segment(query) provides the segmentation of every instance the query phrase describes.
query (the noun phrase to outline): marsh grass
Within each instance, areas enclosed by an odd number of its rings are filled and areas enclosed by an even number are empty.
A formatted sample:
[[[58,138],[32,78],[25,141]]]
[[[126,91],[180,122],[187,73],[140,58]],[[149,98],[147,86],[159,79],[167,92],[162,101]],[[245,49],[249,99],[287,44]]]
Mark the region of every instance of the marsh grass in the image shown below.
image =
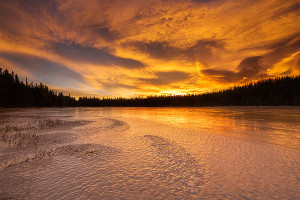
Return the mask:
[[[46,148],[41,150],[37,150],[36,148],[36,150],[33,157],[32,156],[31,160],[39,160],[44,158],[47,157],[51,158],[55,153],[54,152],[52,148],[52,147],[50,148]],[[28,158],[27,156],[27,163],[30,159],[29,156]]]
[[[59,143],[61,135],[58,135],[54,133],[48,134],[48,131],[52,131],[58,128],[65,128],[83,125],[88,122],[69,121],[65,121],[55,118],[47,118],[24,116],[9,117],[5,116],[0,116],[0,142],[1,142],[7,145],[1,146],[5,149],[4,151],[9,154],[13,155],[11,160],[6,162],[11,164],[5,165],[9,167],[16,164],[23,162],[30,162],[40,160],[44,158],[50,158],[54,156],[57,152],[53,150],[54,146],[51,146],[52,144]]]
[[[10,121],[7,119],[0,119],[0,124],[4,124],[8,122]]]
[[[22,147],[37,146],[39,141],[40,136],[33,132],[31,133],[19,132],[15,134],[10,134],[6,132],[1,132],[0,135],[0,140],[5,143],[6,143],[11,147],[21,148]]]
[[[7,163],[6,167],[4,168],[9,168],[13,166],[21,164],[25,162],[27,163],[41,160],[47,158],[52,158],[55,154],[52,148],[38,149],[36,148],[34,152],[24,154],[20,157],[18,158],[16,158]],[[1,200],[1,197],[0,199]]]
[[[57,119],[49,119],[31,120],[26,124],[17,124],[17,122],[13,122],[8,119],[0,118],[0,123],[3,127],[0,127],[0,141],[6,143],[9,148],[19,149],[22,150],[24,158],[20,159],[27,162],[33,160],[38,160],[47,157],[53,157],[54,153],[53,149],[48,147],[40,149],[42,146],[38,144],[45,142],[45,136],[35,133],[39,130],[50,129],[70,124],[70,122],[65,122],[61,120]]]
[[[65,122],[59,119],[46,119],[42,120],[39,120],[38,123],[38,127],[41,129],[49,128],[53,128],[65,125],[68,125],[68,122]]]
[[[30,120],[26,125],[12,125],[13,122],[2,120],[2,123],[0,119],[0,124],[6,124],[5,126],[0,127],[0,131],[5,132],[5,133],[12,132],[29,131],[39,129],[46,129],[59,127],[64,126],[74,125],[77,122],[68,121],[64,121],[59,119],[55,119],[47,118],[49,119],[45,119],[34,121],[33,124]],[[9,123],[11,123],[12,124],[7,124]]]
[[[9,132],[16,131],[14,132],[24,131],[33,130],[34,128],[34,127],[30,125],[31,124],[21,126],[13,125],[7,124],[9,125],[7,125],[3,128],[2,129],[3,131],[7,133],[8,132]]]
[[[48,118],[50,119],[46,119],[35,121],[33,123],[29,121],[28,124],[24,125],[19,125],[5,124],[7,125],[1,127],[0,130],[0,141],[5,142],[3,143],[8,143],[10,147],[15,145],[18,148],[25,147],[23,146],[28,146],[37,145],[39,141],[40,135],[35,133],[38,130],[51,129],[59,127],[66,126],[74,125],[76,122],[70,122],[68,121],[66,122],[59,119],[52,119]]]

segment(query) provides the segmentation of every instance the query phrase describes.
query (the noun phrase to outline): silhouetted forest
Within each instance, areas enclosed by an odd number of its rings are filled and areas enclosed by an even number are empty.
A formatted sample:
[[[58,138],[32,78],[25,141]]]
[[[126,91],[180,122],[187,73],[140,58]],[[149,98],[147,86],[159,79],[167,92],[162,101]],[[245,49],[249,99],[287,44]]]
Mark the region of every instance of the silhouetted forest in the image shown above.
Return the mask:
[[[41,83],[39,84],[31,82],[32,83],[28,83],[26,77],[26,82],[20,81],[17,74],[9,73],[7,69],[3,71],[0,67],[0,107],[40,107],[63,106],[76,106],[77,102],[75,98],[68,96],[64,96],[62,92],[58,94],[52,90],[49,90],[48,86]]]
[[[145,98],[108,98],[80,97],[77,101],[74,97],[64,96],[62,92],[58,94],[52,90],[49,90],[47,86],[41,83],[39,84],[27,83],[27,77],[25,83],[19,80],[18,76],[0,68],[0,107],[23,107],[34,106],[39,107],[62,106],[98,107],[156,107],[179,106],[300,106],[300,76],[294,77],[282,77],[263,80],[253,83],[246,84],[242,86],[238,86],[221,91],[202,94],[198,94],[174,96],[152,96]]]

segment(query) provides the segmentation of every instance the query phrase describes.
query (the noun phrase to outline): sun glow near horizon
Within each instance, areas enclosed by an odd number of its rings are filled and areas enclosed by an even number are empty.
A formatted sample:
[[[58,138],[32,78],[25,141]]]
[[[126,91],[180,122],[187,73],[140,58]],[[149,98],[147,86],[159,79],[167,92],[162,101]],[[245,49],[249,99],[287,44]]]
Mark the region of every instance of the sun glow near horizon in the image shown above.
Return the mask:
[[[284,1],[254,1],[244,0],[239,2],[231,0],[220,1],[214,0],[176,0],[171,2],[156,0],[141,0],[119,1],[94,0],[87,2],[82,0],[60,1],[53,0],[32,2],[23,0],[19,1],[13,0],[0,2],[0,63],[1,67],[16,71],[21,78],[27,77],[37,82],[43,82],[51,87],[74,96],[120,97],[130,97],[160,95],[178,95],[203,93],[270,77],[300,74],[300,39],[299,35],[300,23],[299,14],[300,4],[292,0]]]

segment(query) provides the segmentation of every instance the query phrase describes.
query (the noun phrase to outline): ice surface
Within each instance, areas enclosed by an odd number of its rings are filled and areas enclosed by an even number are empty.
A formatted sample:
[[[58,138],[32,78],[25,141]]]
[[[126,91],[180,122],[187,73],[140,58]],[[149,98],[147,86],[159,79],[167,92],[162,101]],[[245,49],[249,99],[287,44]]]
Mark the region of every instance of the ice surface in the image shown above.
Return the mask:
[[[299,167],[300,107],[295,107],[218,107],[214,108],[60,108],[38,109],[0,109],[0,199],[142,199],[296,199],[300,196],[299,185]]]

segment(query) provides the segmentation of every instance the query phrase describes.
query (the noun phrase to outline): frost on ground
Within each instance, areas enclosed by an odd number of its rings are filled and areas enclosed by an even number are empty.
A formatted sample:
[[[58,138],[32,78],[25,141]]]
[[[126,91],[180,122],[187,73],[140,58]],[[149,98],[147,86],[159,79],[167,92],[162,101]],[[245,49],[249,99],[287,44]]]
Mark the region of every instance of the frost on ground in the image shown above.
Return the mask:
[[[0,199],[13,199],[32,198],[29,194],[33,189],[25,185],[32,185],[36,178],[36,173],[50,168],[50,172],[42,175],[48,176],[46,174],[57,173],[61,176],[66,172],[64,168],[61,172],[55,163],[62,160],[73,161],[75,158],[75,163],[80,163],[81,159],[87,162],[91,159],[101,161],[109,159],[120,151],[115,148],[98,144],[78,142],[78,138],[87,137],[93,131],[86,130],[86,126],[94,121],[80,120],[75,120],[70,117],[58,116],[47,116],[1,113],[0,118]],[[122,130],[121,126],[126,122],[105,118],[99,124],[94,126],[97,130],[108,131],[113,129]],[[65,162],[59,164],[59,166],[64,166]],[[53,165],[55,169],[51,169]]]
[[[299,108],[230,108],[53,108],[49,109],[25,109],[21,111],[0,112],[0,199],[297,199],[300,193],[297,183],[299,182],[299,148],[295,148],[300,142],[294,138],[299,138]]]
[[[76,129],[76,127],[85,126],[93,121],[75,120],[71,120],[64,116],[49,116],[27,115],[21,115],[5,114],[5,113],[0,116],[0,170],[2,170],[13,165],[23,162],[28,162],[45,158],[50,158],[54,156],[65,155],[74,156],[72,155],[80,156],[84,155],[88,156],[105,155],[117,151],[109,147],[92,144],[75,144],[79,133]],[[117,129],[125,124],[124,122],[112,119],[105,118],[98,128],[102,130]]]
[[[24,115],[22,116],[0,115],[0,157],[1,161],[0,170],[20,162],[40,159],[44,157],[50,157],[54,155],[54,150],[57,146],[74,141],[75,141],[77,137],[76,134],[69,132],[68,130],[78,126],[84,125],[88,123],[87,121],[70,121],[62,119],[48,117],[30,116]]]

